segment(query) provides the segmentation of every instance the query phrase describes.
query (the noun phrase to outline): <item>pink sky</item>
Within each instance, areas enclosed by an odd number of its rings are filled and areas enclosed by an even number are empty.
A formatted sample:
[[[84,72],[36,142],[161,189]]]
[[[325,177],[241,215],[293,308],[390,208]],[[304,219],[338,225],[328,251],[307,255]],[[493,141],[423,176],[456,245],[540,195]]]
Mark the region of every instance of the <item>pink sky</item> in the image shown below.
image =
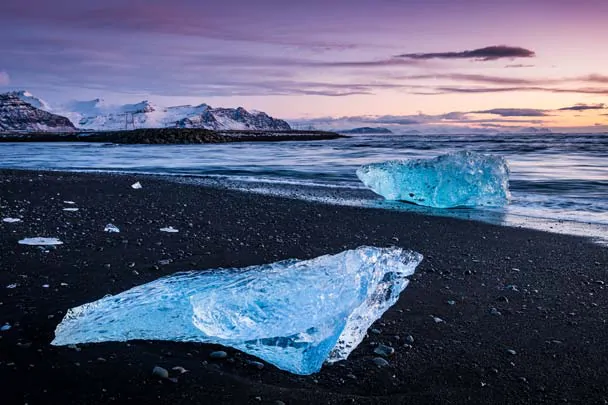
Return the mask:
[[[242,106],[285,118],[308,119],[371,116],[396,117],[441,125],[509,125],[589,128],[608,131],[608,110],[601,105],[608,102],[608,52],[604,46],[608,33],[608,0],[465,1],[335,0],[282,1],[276,0],[203,2],[191,0],[84,1],[80,0],[4,0],[0,5],[0,90],[27,89],[52,103],[101,97],[116,104],[150,99],[162,104],[207,103],[216,106]]]

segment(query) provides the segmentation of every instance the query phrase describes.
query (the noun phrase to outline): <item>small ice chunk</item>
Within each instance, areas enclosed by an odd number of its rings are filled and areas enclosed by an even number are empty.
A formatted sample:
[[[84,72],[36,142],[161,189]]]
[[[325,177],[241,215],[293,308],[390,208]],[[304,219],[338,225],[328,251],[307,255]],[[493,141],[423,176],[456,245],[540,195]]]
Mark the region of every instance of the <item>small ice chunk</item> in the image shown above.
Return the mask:
[[[63,244],[63,242],[56,238],[36,237],[32,237],[34,238],[26,238],[18,241],[18,243],[23,245],[40,246],[46,246],[59,245]]]
[[[69,208],[63,208],[63,211],[74,212],[78,211],[79,209],[80,208],[71,207]]]
[[[160,228],[160,231],[165,232],[171,233],[175,233],[179,232],[178,229],[173,228],[172,226],[168,226],[170,227]]]
[[[213,343],[232,347],[255,356],[289,372],[306,375],[319,371],[324,362],[334,362],[346,359],[364,338],[369,327],[396,302],[422,258],[420,254],[398,248],[363,247],[304,261],[292,259],[275,263],[238,269],[220,269],[178,273],[69,310],[55,331],[54,346],[108,341],[155,340]]]
[[[3,219],[3,222],[8,223],[14,223],[21,222],[21,219],[17,218],[12,218],[8,217]]]
[[[11,325],[7,323],[5,324],[4,325],[0,327],[0,331],[5,332],[3,331],[7,331],[11,329]]]
[[[73,201],[63,201],[63,203],[71,205],[77,204]]]
[[[19,285],[15,283],[13,283],[6,286],[7,289],[13,289],[17,287]]]
[[[133,184],[130,186],[134,189],[141,189],[142,187],[141,183],[139,182],[137,182]]]
[[[104,229],[105,232],[114,233],[119,233],[120,231],[120,229],[114,225],[112,224],[107,224]]]
[[[358,178],[371,190],[389,200],[404,201],[420,205],[441,208],[487,206],[502,206],[508,203],[510,196],[508,184],[509,176],[509,169],[504,158],[497,156],[491,156],[469,151],[462,151],[444,155],[431,159],[416,159],[369,164],[361,167],[356,171]]]

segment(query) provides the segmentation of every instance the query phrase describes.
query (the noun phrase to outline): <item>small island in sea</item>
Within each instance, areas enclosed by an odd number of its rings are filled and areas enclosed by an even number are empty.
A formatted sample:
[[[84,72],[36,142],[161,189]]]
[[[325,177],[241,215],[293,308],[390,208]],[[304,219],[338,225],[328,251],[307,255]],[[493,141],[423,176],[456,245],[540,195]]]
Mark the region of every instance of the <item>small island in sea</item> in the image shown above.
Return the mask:
[[[359,128],[355,128],[347,130],[340,131],[340,133],[345,134],[391,134],[393,133],[390,129],[381,127],[357,127]]]

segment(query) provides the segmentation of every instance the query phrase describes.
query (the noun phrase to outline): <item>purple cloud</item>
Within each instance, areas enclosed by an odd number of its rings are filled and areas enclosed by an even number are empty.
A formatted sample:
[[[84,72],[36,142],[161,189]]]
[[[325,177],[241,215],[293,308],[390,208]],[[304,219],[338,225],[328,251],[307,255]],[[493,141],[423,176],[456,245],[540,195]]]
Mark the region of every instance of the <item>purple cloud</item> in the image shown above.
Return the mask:
[[[491,46],[477,49],[458,52],[423,53],[414,53],[398,55],[398,57],[414,59],[471,59],[481,61],[491,61],[506,58],[528,58],[536,56],[535,52],[521,47],[515,47],[503,45],[499,45],[497,46]]]
[[[498,115],[504,117],[542,117],[549,116],[546,110],[537,109],[519,108],[496,108],[494,109],[478,111],[474,111],[471,113],[482,114],[487,114]]]
[[[547,87],[529,86],[507,87],[474,87],[476,88],[458,87],[445,86],[433,88],[435,95],[439,94],[476,93],[497,93],[506,92],[529,91],[556,93],[562,93],[608,95],[608,88],[594,88],[590,87],[580,88],[574,88],[570,89],[566,88],[555,88]]]
[[[573,106],[565,107],[559,109],[559,111],[577,111],[598,110],[602,110],[607,108],[607,107],[604,103],[596,104],[588,104],[580,103]]]

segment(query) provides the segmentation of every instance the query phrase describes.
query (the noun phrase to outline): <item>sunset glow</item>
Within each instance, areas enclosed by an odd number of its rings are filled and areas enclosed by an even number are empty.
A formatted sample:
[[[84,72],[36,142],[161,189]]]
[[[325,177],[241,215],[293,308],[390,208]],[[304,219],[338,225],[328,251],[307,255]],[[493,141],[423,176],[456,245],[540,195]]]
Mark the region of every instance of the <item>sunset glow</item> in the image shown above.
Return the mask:
[[[290,1],[276,0],[207,2],[190,0],[84,1],[4,0],[0,5],[0,91],[26,89],[52,103],[101,97],[112,103],[136,102],[147,99],[166,105],[207,103],[214,106],[244,106],[303,124],[310,122],[330,126],[345,121],[367,121],[390,125],[407,125],[407,119],[418,124],[494,128],[506,126],[544,127],[591,132],[608,131],[608,52],[605,47],[608,30],[608,4],[605,0],[471,1],[326,0]]]

